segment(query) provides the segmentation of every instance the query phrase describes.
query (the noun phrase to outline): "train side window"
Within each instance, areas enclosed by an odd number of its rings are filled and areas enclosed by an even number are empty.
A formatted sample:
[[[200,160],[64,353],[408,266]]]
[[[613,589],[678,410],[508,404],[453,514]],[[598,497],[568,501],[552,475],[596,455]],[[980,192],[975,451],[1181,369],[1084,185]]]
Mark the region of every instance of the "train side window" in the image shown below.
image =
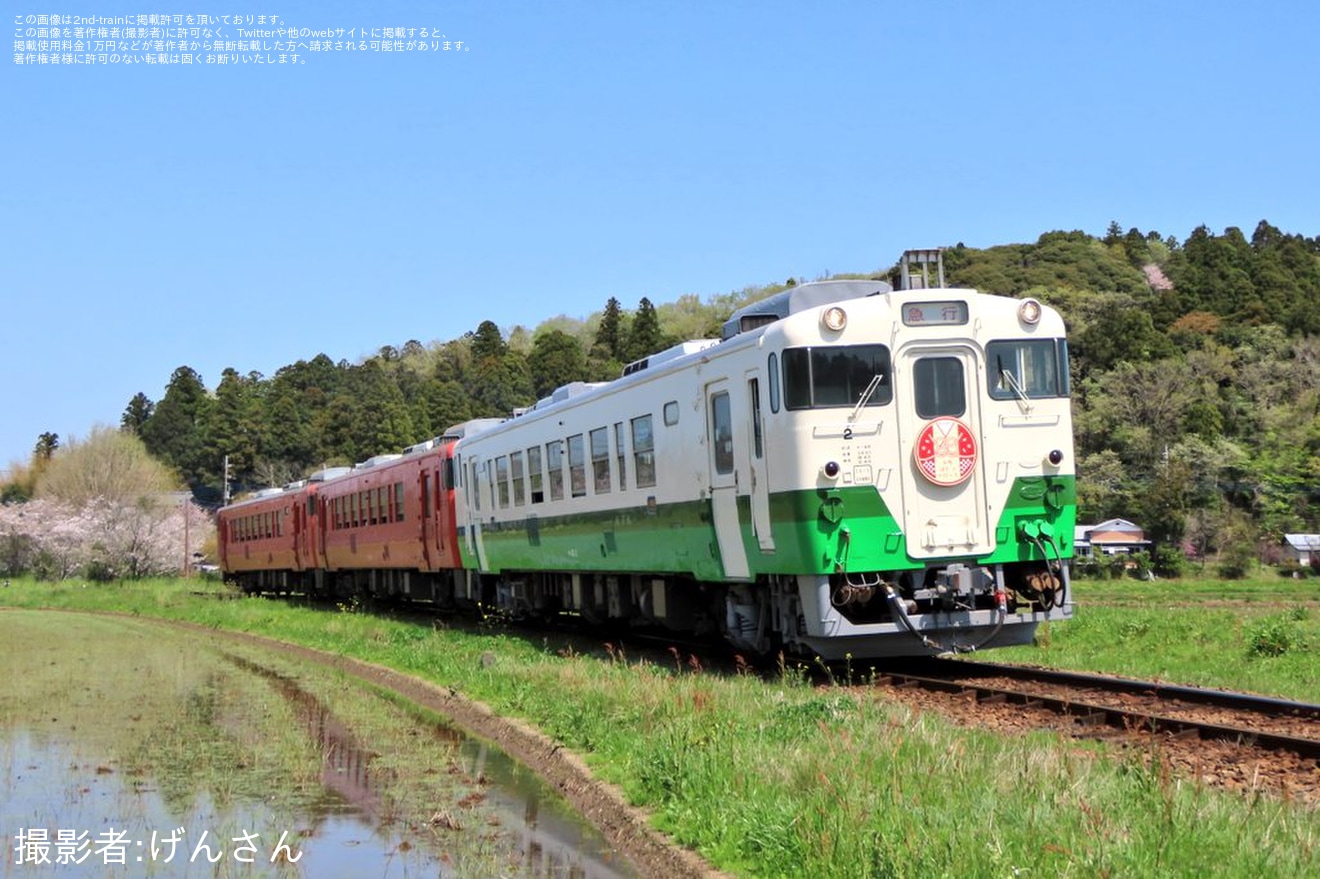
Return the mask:
[[[568,437],[568,450],[571,492],[573,497],[582,497],[586,495],[585,465],[585,451],[584,438],[581,433]]]
[[[960,417],[966,412],[966,395],[962,361],[954,357],[928,357],[916,361],[913,372],[915,409],[920,417],[929,419],[943,416]]]
[[[751,411],[753,435],[753,453],[755,458],[759,460],[763,458],[763,436],[761,403],[759,393],[759,379],[751,378],[748,384],[749,395],[751,403]]]
[[[611,491],[609,435],[606,427],[591,430],[589,434],[591,450],[593,477],[593,490],[595,494],[605,494]]]
[[[453,490],[456,486],[457,479],[461,476],[461,469],[456,469],[455,463],[453,458],[445,458],[442,462],[442,476],[443,480],[442,484],[444,489]]]
[[[564,495],[563,486],[563,440],[555,440],[546,444],[546,451],[550,497],[551,501],[562,500]]]
[[[510,456],[513,496],[513,502],[515,506],[525,506],[525,484],[524,457],[522,451],[515,451]]]
[[[507,456],[497,456],[495,463],[495,477],[498,500],[497,505],[501,510],[509,507],[509,487],[508,483],[509,469]]]
[[[541,446],[535,446],[526,449],[530,495],[531,504],[541,504],[544,500]]]
[[[400,522],[405,520],[405,511],[404,482],[399,482],[395,484],[395,520]]]
[[[656,477],[652,423],[652,416],[648,414],[631,420],[632,442],[636,484],[638,488],[656,486]]]
[[[770,409],[772,413],[778,413],[780,406],[780,378],[777,353],[771,353],[768,357],[767,371]]]
[[[677,424],[679,419],[679,409],[677,401],[671,401],[666,403],[663,410],[664,422],[665,426],[673,426]]]
[[[619,477],[619,486],[620,492],[627,489],[625,439],[622,421],[614,424],[615,450]]]
[[[473,501],[474,510],[480,510],[480,481],[478,477],[478,462],[474,460],[471,464],[471,478],[469,481],[470,495]]]
[[[714,453],[716,472],[720,474],[727,474],[733,471],[734,459],[731,410],[728,392],[721,392],[711,397],[711,436]]]
[[[315,516],[315,496],[309,495],[307,499],[307,515],[309,518]]]
[[[1011,400],[1021,396],[1036,398],[1063,396],[1060,392],[1060,360],[1057,339],[1031,339],[990,342],[986,348],[988,391],[993,400]],[[1066,352],[1063,366],[1066,370]]]

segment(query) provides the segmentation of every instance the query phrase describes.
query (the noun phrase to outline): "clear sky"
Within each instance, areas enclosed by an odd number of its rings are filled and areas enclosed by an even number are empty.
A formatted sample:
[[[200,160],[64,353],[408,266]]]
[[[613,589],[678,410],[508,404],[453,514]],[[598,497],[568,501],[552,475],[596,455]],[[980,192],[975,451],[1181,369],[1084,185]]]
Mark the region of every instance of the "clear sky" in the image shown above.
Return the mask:
[[[704,298],[755,284],[888,267],[908,247],[1021,243],[1056,228],[1102,235],[1110,221],[1184,239],[1195,226],[1252,228],[1261,219],[1305,236],[1320,235],[1320,3],[1296,2],[767,2],[704,0],[381,2],[9,2],[3,23],[15,34],[0,77],[0,158],[0,468],[27,459],[41,431],[82,438],[97,424],[115,425],[135,392],[159,401],[174,368],[191,365],[213,390],[224,368],[265,373],[319,353],[354,363],[385,345],[453,339],[488,319],[507,329],[564,314],[583,319],[614,295],[630,310],[643,295],[661,304],[689,292]],[[299,37],[296,63],[205,63],[215,51],[199,44],[192,64],[18,64],[46,52],[28,15],[130,15],[231,15],[211,38],[231,41],[230,58],[279,57],[275,35],[251,52],[233,15],[361,38],[389,27],[451,41],[450,51],[314,51],[315,36]]]

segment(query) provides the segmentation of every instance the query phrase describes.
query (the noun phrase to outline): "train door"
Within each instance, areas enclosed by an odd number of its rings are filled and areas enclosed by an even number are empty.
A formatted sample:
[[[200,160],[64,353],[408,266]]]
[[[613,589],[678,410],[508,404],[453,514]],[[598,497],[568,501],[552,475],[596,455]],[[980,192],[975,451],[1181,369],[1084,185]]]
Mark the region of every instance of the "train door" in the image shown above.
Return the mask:
[[[775,549],[771,523],[769,497],[769,450],[765,442],[764,423],[760,385],[759,370],[750,370],[746,373],[748,402],[748,431],[751,438],[751,453],[748,467],[750,478],[750,502],[753,530],[762,553],[773,553]]]
[[[432,470],[424,462],[418,473],[419,495],[420,499],[419,526],[421,534],[423,566],[425,570],[435,570],[439,565],[439,557],[434,549],[437,543],[439,517],[435,513],[436,501],[431,493],[434,485]]]
[[[974,348],[958,345],[924,345],[919,343],[901,348],[895,366],[895,400],[898,408],[900,443],[904,461],[903,530],[907,537],[907,552],[914,558],[955,555],[981,555],[994,549],[986,508],[985,470],[983,465],[978,362]]]
[[[493,494],[488,489],[486,482],[487,470],[486,463],[473,456],[469,456],[461,461],[468,469],[464,472],[466,490],[462,492],[468,526],[465,530],[466,547],[470,557],[475,558],[479,569],[485,571],[487,567],[481,524],[482,495],[485,494],[485,501],[488,505],[493,504]]]
[[[731,393],[727,380],[707,384],[707,433],[709,456],[712,513],[725,576],[734,579],[746,579],[749,575],[749,569],[738,510],[738,452],[740,444],[738,440]]]

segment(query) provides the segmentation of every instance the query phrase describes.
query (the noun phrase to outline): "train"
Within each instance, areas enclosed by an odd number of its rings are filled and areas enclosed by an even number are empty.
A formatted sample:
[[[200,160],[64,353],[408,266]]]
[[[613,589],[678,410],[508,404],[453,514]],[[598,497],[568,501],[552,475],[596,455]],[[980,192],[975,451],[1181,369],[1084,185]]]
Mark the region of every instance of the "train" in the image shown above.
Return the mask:
[[[1061,314],[1034,298],[1010,298],[946,285],[938,250],[905,252],[894,283],[884,280],[828,280],[799,284],[733,312],[717,338],[685,342],[629,364],[615,381],[573,383],[509,417],[469,420],[433,439],[347,467],[329,468],[225,507],[218,514],[219,562],[225,578],[246,590],[397,599],[525,617],[573,617],[579,624],[721,638],[740,654],[813,656],[824,661],[938,655],[1030,643],[1040,624],[1073,617],[1070,577],[1076,507],[1067,338]]]

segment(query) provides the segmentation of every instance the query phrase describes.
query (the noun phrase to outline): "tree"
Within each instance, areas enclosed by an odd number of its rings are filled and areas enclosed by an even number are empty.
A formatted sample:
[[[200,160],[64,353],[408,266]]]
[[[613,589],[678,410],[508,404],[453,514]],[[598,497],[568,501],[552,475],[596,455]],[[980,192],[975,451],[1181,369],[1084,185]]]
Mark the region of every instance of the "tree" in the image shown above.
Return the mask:
[[[102,498],[110,501],[132,503],[142,498],[175,491],[179,488],[178,478],[170,469],[153,458],[139,438],[101,425],[94,429],[85,441],[72,440],[52,457],[48,466],[37,480],[36,496],[81,508],[93,499]]]
[[[34,449],[33,456],[34,462],[48,462],[60,446],[58,434],[47,432],[43,432],[39,437]]]
[[[624,358],[624,334],[621,304],[617,298],[610,296],[598,325],[594,342],[588,356],[594,361],[601,362],[615,361],[620,363]]]
[[[666,347],[664,336],[661,330],[656,311],[649,298],[643,297],[640,301],[638,311],[629,330],[625,354],[628,361],[636,360],[657,352]]]
[[[494,322],[487,320],[481,323],[471,338],[471,355],[474,362],[479,363],[488,359],[500,359],[508,352],[508,348],[498,327]]]
[[[143,427],[150,419],[154,412],[155,405],[144,393],[139,392],[129,402],[121,418],[121,429],[134,435],[140,436]]]
[[[352,432],[360,455],[365,458],[380,454],[395,453],[421,439],[414,426],[412,417],[403,395],[393,377],[383,369],[378,361],[369,360],[354,370],[352,389],[355,402]]]
[[[588,368],[582,347],[577,339],[555,328],[537,336],[527,359],[532,378],[535,395],[539,398],[547,395],[557,388],[575,381],[587,380]]]
[[[53,456],[60,446],[58,434],[50,432],[43,432],[39,437],[33,451],[31,477],[38,480],[48,467]]]
[[[206,457],[216,468],[220,468],[225,458],[229,458],[231,478],[240,483],[250,482],[258,458],[262,456],[262,378],[258,372],[241,377],[234,368],[227,368],[223,372],[207,422],[204,437]]]
[[[142,426],[141,437],[149,452],[180,472],[190,486],[202,485],[208,473],[214,473],[219,463],[208,460],[203,433],[212,402],[199,375],[188,366],[180,366],[172,375],[164,396],[150,419]]]

